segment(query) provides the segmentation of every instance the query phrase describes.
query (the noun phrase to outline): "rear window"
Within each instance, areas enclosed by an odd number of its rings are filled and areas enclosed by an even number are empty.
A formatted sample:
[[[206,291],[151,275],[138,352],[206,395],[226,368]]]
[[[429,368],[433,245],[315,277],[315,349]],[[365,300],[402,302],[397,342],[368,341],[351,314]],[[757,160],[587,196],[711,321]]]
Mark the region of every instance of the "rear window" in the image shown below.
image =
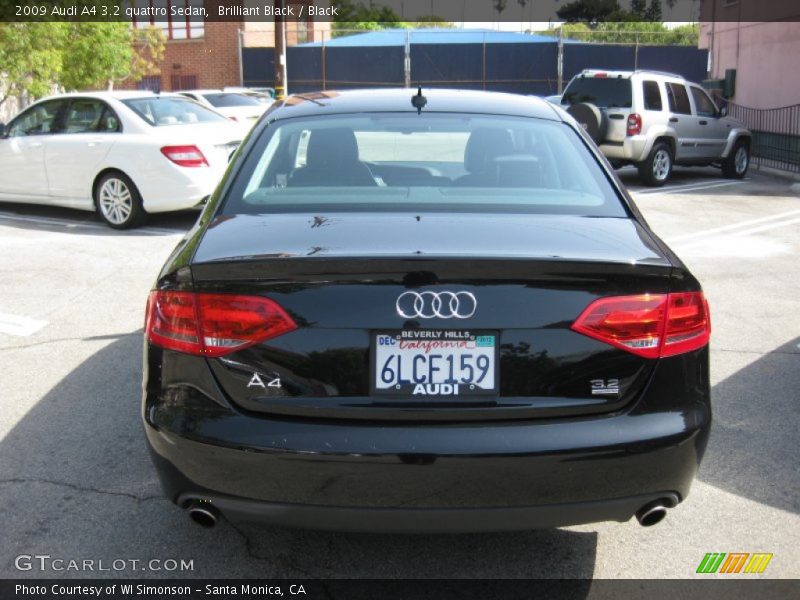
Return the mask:
[[[244,94],[232,93],[214,93],[212,94],[203,94],[203,96],[213,107],[221,108],[247,106],[259,106],[262,104],[255,98]]]
[[[563,95],[563,102],[571,105],[584,102],[593,104],[597,106],[606,108],[610,107],[631,108],[632,102],[631,80],[626,78],[590,77],[577,77],[570,82]]]
[[[229,122],[226,118],[188,98],[171,96],[155,96],[129,99],[121,101],[138,116],[150,125],[155,126],[166,126],[197,123],[222,122]]]
[[[565,124],[540,119],[467,114],[415,113],[383,113],[330,116],[278,120],[263,131],[238,174],[222,210],[224,214],[259,214],[279,212],[350,211],[411,211],[526,212],[626,217],[626,212],[603,171],[577,133]]]

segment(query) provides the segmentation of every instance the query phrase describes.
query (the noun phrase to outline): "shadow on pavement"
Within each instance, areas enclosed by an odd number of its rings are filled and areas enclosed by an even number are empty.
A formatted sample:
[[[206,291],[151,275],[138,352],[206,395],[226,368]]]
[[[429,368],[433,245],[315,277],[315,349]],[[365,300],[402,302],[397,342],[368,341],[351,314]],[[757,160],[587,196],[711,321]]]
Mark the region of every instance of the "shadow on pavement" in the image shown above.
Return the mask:
[[[712,391],[713,423],[709,442],[699,475],[701,480],[722,489],[761,503],[796,513],[800,513],[800,445],[798,441],[798,413],[800,394],[800,337],[774,350],[715,385]]]
[[[722,176],[720,170],[710,167],[701,168],[677,167],[668,182],[662,187],[649,187],[643,184],[634,168],[627,167],[616,171],[621,180],[632,192],[648,194],[671,193],[689,195],[693,194],[723,196],[795,196],[797,192],[792,192],[791,187],[794,182],[789,179],[762,173],[754,169],[749,171],[743,180],[731,179]],[[695,185],[699,189],[691,189]]]
[[[96,213],[65,208],[39,205],[9,203],[3,202],[0,206],[0,226],[37,231],[76,233],[97,236],[136,236],[180,233],[191,228],[201,213],[197,210],[187,210],[149,215],[144,227],[127,230],[116,230],[106,225]],[[158,231],[167,228],[174,231]]]
[[[0,442],[0,516],[5,528],[0,540],[0,577],[227,577],[478,578],[593,578],[598,534],[559,530],[501,534],[439,535],[393,535],[330,533],[245,525],[232,526],[224,521],[212,531],[197,527],[183,512],[162,497],[147,452],[140,419],[142,331],[122,335],[78,366],[39,401]],[[63,558],[126,559],[193,559],[192,572],[143,572],[128,569],[111,573],[16,571],[13,557],[37,552]]]

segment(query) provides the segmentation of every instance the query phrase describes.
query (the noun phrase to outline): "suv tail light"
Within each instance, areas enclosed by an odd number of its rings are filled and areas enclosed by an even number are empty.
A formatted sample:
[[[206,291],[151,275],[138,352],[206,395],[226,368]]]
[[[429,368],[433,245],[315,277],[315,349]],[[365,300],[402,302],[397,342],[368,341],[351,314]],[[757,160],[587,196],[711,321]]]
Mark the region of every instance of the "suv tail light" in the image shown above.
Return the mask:
[[[184,167],[194,167],[209,166],[205,157],[198,147],[194,145],[183,145],[181,146],[166,146],[161,148],[162,154],[174,163]]]
[[[633,113],[628,116],[627,122],[626,135],[631,136],[640,134],[642,130],[642,119],[640,115],[636,113]]]
[[[218,357],[284,334],[298,328],[291,317],[275,302],[266,298],[253,296],[166,291],[152,291],[148,300],[145,329],[148,340],[157,346],[190,354],[212,357]]]
[[[708,305],[702,292],[683,292],[666,294],[650,294],[601,298],[591,303],[571,326],[574,331],[643,357],[654,358],[671,356],[691,351],[705,346],[709,342],[711,327]]]

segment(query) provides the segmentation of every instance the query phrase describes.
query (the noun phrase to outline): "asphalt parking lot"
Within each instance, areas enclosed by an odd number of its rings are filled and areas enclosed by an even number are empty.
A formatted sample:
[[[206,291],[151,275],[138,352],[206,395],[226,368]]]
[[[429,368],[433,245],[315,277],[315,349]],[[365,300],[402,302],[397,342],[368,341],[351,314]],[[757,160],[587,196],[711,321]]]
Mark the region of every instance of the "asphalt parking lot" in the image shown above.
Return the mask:
[[[197,215],[185,213],[152,218],[146,228],[127,232],[110,231],[89,213],[20,205],[0,205],[0,358],[4,364],[0,387],[0,553],[0,577],[118,576],[153,577],[428,577],[691,578],[706,552],[767,552],[775,555],[762,577],[800,578],[800,448],[797,435],[800,389],[800,195],[788,181],[754,172],[743,182],[720,179],[713,169],[680,170],[665,189],[642,188],[633,171],[621,173],[650,224],[677,252],[703,284],[713,312],[712,369],[714,424],[707,455],[690,497],[655,528],[641,528],[635,521],[509,534],[411,536],[326,533],[223,523],[213,530],[200,529],[162,496],[147,454],[139,416],[143,312],[146,295],[164,259]],[[40,570],[17,571],[15,557],[36,554],[71,560],[179,560],[193,560],[192,571],[141,570],[141,566],[101,572]]]

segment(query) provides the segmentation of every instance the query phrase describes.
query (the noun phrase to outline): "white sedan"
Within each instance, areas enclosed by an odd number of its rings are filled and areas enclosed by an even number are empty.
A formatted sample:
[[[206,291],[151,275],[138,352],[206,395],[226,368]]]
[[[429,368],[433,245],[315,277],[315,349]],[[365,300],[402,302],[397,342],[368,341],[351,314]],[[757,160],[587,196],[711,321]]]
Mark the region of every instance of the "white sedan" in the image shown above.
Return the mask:
[[[93,92],[57,95],[37,102],[18,115],[7,126],[0,125],[0,201],[47,204],[97,212],[108,225],[119,230],[142,224],[147,214],[185,209],[197,206],[213,192],[227,167],[229,156],[242,140],[242,128],[217,113],[183,96],[145,92]]]
[[[222,90],[190,90],[178,92],[209,107],[232,120],[237,122],[249,129],[269,107],[271,103],[265,103],[251,94],[242,91]]]

